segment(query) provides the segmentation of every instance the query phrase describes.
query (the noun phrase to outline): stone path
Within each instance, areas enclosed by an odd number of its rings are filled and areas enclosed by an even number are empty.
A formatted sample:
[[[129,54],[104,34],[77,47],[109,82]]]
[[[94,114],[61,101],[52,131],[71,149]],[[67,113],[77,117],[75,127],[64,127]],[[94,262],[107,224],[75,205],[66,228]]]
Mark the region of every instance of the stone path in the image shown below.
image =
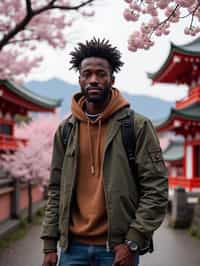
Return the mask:
[[[152,254],[146,255],[141,258],[140,266],[200,266],[200,240],[195,239],[189,236],[187,232],[180,230],[173,230],[169,229],[166,225],[163,225],[159,231],[155,235],[155,252]],[[41,266],[43,256],[41,252],[42,248],[42,244],[39,238],[40,230],[40,226],[33,226],[29,233],[25,238],[18,241],[13,244],[13,246],[7,249],[2,252],[0,250],[0,266]]]

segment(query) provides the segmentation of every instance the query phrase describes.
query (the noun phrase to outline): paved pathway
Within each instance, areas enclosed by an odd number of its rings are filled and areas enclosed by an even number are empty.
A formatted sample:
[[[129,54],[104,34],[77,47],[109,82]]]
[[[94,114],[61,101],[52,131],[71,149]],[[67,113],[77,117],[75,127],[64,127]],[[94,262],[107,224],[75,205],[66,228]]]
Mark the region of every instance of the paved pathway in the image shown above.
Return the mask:
[[[190,237],[186,232],[177,230],[175,231],[170,229],[164,224],[159,231],[155,235],[155,252],[152,254],[143,256],[141,259],[141,266],[200,266],[200,241]],[[34,226],[29,233],[25,238],[16,242],[13,246],[8,249],[4,250],[4,252],[0,252],[0,266],[42,266],[42,255],[41,251],[42,247],[42,244],[39,238],[40,230],[40,226]]]

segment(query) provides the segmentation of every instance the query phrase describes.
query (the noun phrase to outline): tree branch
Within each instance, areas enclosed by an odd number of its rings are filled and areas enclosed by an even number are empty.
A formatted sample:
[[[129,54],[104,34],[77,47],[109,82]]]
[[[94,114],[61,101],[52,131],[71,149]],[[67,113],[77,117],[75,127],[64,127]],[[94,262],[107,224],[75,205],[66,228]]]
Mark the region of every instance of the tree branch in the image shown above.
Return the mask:
[[[12,39],[16,34],[17,36],[17,33],[23,30],[28,24],[32,18],[33,17],[33,13],[32,12],[28,14],[26,14],[26,16],[22,19],[23,20],[14,27],[16,28],[14,28],[9,32],[7,33],[9,34],[4,35],[4,36],[0,42],[0,51],[2,50],[4,46],[5,46],[9,43],[10,39]]]
[[[170,18],[174,15],[176,11],[179,7],[178,3],[171,13],[166,19],[162,21],[155,27],[154,28],[150,34],[150,39],[152,35],[155,31],[157,29],[161,26],[163,25],[168,21],[169,21]]]
[[[26,38],[22,39],[14,40],[8,42],[8,46],[10,44],[15,44],[23,42],[35,41],[41,39],[38,37],[34,37],[36,38],[32,37],[30,38]]]
[[[56,0],[54,0],[50,1],[48,5],[44,6],[44,7],[37,10],[33,10],[31,6],[31,0],[26,0],[26,8],[27,12],[25,16],[11,31],[4,35],[4,36],[0,41],[0,51],[2,50],[4,46],[6,46],[13,37],[19,32],[23,30],[29,23],[33,17],[42,13],[48,10],[54,9],[67,10],[78,10],[84,6],[85,6],[91,3],[96,0],[88,0],[80,4],[73,6],[64,6],[54,5],[56,2]]]
[[[193,12],[192,11],[192,16],[190,26],[189,28],[192,29],[193,19],[194,21],[194,16],[196,12],[200,6],[200,3],[198,4],[197,5]]]
[[[26,0],[26,6],[27,14],[29,14],[33,11],[32,10],[31,0]]]
[[[195,10],[193,10],[186,15],[184,16],[178,17],[181,19],[183,19],[191,15],[192,14],[196,13],[197,10],[200,6],[200,0],[199,0],[199,4],[197,4],[197,6],[193,9]]]
[[[54,5],[53,6],[52,1],[54,4],[55,0],[54,1],[52,0],[48,5],[40,9],[34,11],[34,15],[35,13],[36,15],[41,13],[47,10],[55,9],[66,10],[78,10],[83,7],[95,1],[96,0],[88,0],[78,5],[72,6],[66,6]]]
[[[194,17],[195,12],[193,12],[192,15],[190,24],[189,29],[193,29],[192,28]]]

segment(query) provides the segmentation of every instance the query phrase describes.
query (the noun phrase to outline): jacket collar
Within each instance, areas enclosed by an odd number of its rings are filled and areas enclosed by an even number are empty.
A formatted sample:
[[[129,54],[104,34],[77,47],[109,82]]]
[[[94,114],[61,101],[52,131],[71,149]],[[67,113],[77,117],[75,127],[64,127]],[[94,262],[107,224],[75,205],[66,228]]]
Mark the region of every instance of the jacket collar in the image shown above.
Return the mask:
[[[108,133],[105,144],[105,148],[104,151],[108,150],[107,149],[107,148],[119,130],[120,130],[121,124],[120,120],[121,120],[131,115],[130,108],[126,107],[124,108],[123,108],[114,114],[110,120],[108,120]],[[71,123],[72,125],[73,130],[75,130],[72,138],[75,140],[77,140],[78,136],[78,131],[77,120],[73,115],[70,115],[69,119],[68,117],[68,123]],[[75,150],[75,146],[78,145],[77,141],[73,142],[73,150]]]
[[[123,108],[115,113],[112,118],[112,120],[117,121],[119,121],[129,116],[130,116],[131,112],[130,114],[130,108],[128,107],[124,107],[126,108]],[[77,121],[77,119],[71,114],[68,119],[68,123],[72,124],[73,126]]]

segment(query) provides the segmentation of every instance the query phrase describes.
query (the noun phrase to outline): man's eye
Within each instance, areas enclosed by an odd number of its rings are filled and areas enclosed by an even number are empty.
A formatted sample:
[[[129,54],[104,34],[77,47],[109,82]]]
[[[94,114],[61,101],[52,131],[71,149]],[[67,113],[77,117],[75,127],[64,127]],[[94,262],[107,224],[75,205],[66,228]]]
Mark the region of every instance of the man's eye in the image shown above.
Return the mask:
[[[82,75],[85,79],[86,78],[90,76],[90,73],[89,72],[86,72],[82,73]]]
[[[106,73],[104,72],[100,72],[97,74],[101,77],[107,76],[106,75]]]

